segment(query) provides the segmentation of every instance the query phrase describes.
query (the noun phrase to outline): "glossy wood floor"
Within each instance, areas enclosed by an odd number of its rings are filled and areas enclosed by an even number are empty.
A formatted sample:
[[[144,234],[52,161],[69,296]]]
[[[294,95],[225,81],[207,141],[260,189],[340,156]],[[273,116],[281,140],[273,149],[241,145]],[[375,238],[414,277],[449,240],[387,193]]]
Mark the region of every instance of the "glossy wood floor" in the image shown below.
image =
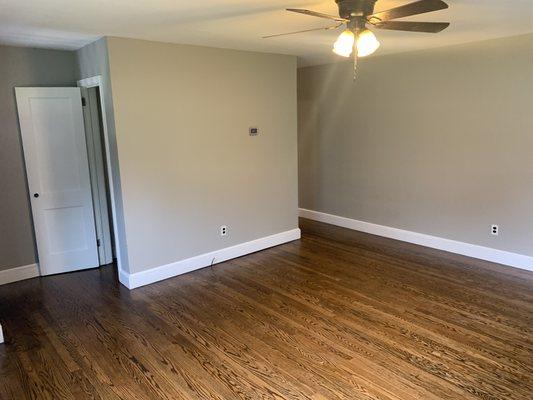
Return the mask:
[[[301,220],[304,239],[130,292],[117,283],[113,267],[16,283],[0,287],[0,315],[9,343],[0,346],[0,399],[239,399],[533,399],[533,274],[304,220]]]

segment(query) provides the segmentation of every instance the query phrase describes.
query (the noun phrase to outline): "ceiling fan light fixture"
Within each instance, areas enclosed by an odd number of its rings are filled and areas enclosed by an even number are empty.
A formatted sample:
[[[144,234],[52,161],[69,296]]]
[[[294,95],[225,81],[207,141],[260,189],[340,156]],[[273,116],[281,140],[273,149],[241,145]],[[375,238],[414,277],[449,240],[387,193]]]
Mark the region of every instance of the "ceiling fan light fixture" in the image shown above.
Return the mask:
[[[336,54],[343,57],[349,57],[352,53],[354,47],[355,39],[355,34],[351,30],[347,29],[341,33],[334,44],[333,51]]]
[[[306,32],[337,29],[344,25],[346,28],[334,43],[333,52],[340,56],[348,58],[353,55],[354,75],[355,79],[359,58],[371,55],[381,46],[374,33],[365,28],[370,25],[373,29],[380,29],[396,31],[431,33],[438,33],[449,27],[450,23],[446,22],[431,22],[409,21],[399,20],[408,17],[420,15],[450,8],[444,0],[414,0],[410,3],[387,10],[374,13],[375,3],[379,0],[335,0],[338,6],[339,16],[327,14],[306,9],[287,9],[287,11],[334,21],[335,25],[322,28],[317,28],[282,34],[265,36],[264,38],[269,38]]]
[[[359,58],[360,57],[364,57],[372,54],[380,47],[380,43],[374,34],[374,33],[367,29],[366,29],[358,34],[357,41],[356,45]]]

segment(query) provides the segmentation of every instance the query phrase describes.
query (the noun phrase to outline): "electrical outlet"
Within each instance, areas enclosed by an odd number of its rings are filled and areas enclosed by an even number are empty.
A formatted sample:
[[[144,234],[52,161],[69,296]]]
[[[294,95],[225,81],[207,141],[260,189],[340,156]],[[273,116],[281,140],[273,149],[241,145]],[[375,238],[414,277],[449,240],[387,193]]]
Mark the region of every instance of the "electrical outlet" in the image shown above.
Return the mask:
[[[222,225],[221,227],[220,225],[220,236],[227,236],[228,233],[228,229],[226,225]]]
[[[498,236],[499,234],[499,226],[497,225],[492,225],[491,228],[491,234],[495,236]]]

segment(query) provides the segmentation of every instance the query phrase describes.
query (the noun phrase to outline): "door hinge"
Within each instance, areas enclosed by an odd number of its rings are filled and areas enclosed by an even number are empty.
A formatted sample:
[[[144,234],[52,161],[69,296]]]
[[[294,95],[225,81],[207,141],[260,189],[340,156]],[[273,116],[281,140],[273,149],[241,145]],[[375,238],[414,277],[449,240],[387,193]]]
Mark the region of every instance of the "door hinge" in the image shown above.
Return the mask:
[[[82,106],[85,107],[86,105],[86,101],[85,97],[82,97],[81,100]]]
[[[97,247],[100,247],[101,246],[101,242],[100,239],[97,239],[96,243],[97,241]]]

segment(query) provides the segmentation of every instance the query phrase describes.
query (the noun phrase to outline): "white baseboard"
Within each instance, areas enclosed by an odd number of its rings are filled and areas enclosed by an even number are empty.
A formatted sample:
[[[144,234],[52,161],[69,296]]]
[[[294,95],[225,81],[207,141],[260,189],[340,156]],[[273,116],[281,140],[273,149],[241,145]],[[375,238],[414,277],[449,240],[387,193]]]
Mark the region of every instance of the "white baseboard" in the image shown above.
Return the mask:
[[[131,274],[124,271],[119,271],[119,281],[129,289],[133,289],[163,280],[209,266],[212,264],[217,264],[225,261],[272,247],[295,240],[300,239],[301,235],[300,229],[295,229],[258,239],[215,251],[140,272]]]
[[[415,244],[475,258],[530,271],[533,271],[533,257],[505,251],[481,246],[438,237],[376,224],[361,221],[306,209],[300,209],[300,217],[322,222],[359,231]]]
[[[40,275],[39,273],[38,264],[30,264],[32,265],[22,266],[0,271],[0,285],[6,284],[19,281],[36,277]]]

